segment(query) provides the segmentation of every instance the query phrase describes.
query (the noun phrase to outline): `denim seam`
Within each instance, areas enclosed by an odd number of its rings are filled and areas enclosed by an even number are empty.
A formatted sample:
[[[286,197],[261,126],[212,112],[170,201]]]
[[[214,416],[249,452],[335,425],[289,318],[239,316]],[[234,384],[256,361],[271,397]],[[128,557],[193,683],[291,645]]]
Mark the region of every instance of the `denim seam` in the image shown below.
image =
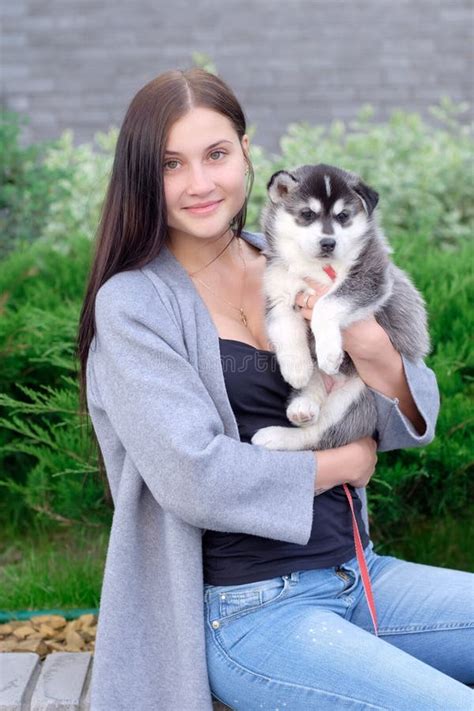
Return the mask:
[[[468,629],[474,627],[474,622],[463,623],[447,623],[427,626],[423,625],[413,625],[383,628],[379,627],[378,630],[380,635],[386,634],[386,635],[402,633],[407,634],[422,632],[434,632],[453,629]],[[361,629],[368,631],[372,631],[372,629],[361,625]]]
[[[218,653],[224,660],[228,666],[232,667],[259,679],[275,683],[285,687],[290,687],[298,689],[313,691],[318,694],[325,695],[329,697],[362,704],[362,708],[375,709],[379,711],[390,711],[389,707],[370,704],[369,702],[328,691],[307,686],[279,680],[271,677],[266,676],[241,665],[230,657],[216,638],[218,635],[211,635],[212,642]],[[227,702],[222,702],[227,705]]]

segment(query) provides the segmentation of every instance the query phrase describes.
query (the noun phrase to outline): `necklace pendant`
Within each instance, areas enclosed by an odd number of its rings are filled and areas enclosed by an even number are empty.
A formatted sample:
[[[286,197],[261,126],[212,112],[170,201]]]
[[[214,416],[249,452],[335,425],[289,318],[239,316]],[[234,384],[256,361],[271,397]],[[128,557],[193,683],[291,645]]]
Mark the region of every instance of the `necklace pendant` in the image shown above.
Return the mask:
[[[243,310],[243,308],[240,308],[241,320],[243,324],[243,325],[247,327],[247,319]]]

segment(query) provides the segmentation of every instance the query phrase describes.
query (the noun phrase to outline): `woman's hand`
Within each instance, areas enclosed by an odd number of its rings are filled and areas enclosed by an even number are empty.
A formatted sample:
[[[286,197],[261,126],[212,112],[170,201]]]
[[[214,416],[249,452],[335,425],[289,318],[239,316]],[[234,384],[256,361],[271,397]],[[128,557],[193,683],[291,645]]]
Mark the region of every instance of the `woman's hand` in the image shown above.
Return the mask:
[[[315,496],[320,495],[332,487],[346,483],[356,487],[363,487],[367,485],[375,470],[377,459],[377,443],[372,437],[366,436],[346,445],[326,450],[313,450],[317,465],[315,481]]]
[[[366,436],[351,443],[347,446],[351,448],[351,454],[352,470],[349,482],[353,487],[363,487],[367,485],[375,471],[377,460],[377,442],[370,436]]]
[[[361,359],[370,360],[374,355],[393,350],[393,347],[385,330],[379,325],[374,316],[370,316],[366,319],[355,322],[341,331],[343,348],[355,362]],[[300,307],[301,313],[306,320],[311,320],[314,306],[319,299],[331,289],[331,285],[324,285],[306,276],[305,280],[308,284],[308,292],[312,289],[315,293],[306,298],[307,292],[298,292],[294,303]]]
[[[308,285],[308,291],[299,291],[296,296],[295,302],[304,318],[311,320],[314,305],[319,299],[331,289],[331,285],[324,285],[306,276],[304,280]],[[315,293],[310,295],[308,299],[305,298],[312,289]]]

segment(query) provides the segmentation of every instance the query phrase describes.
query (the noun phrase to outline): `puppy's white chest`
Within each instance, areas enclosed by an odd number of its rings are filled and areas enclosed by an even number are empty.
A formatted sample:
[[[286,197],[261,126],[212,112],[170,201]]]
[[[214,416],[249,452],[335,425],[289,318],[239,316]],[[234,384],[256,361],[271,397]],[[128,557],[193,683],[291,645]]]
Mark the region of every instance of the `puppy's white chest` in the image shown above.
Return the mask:
[[[300,289],[302,279],[304,288],[308,286],[304,279],[309,278],[323,285],[335,287],[339,285],[346,278],[349,268],[338,261],[334,260],[328,264],[298,265],[290,265],[288,269],[288,277],[292,280],[298,280],[298,289]]]

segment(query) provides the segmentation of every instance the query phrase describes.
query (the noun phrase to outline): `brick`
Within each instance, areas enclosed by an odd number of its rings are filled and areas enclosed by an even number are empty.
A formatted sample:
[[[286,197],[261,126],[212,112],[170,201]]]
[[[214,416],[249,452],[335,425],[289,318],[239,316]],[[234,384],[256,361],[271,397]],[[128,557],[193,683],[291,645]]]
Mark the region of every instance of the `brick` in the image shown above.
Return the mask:
[[[3,51],[9,62],[3,72],[4,104],[28,107],[31,118],[31,138],[36,141],[49,136],[56,124],[59,132],[69,127],[83,140],[91,140],[96,131],[106,129],[111,112],[119,124],[131,99],[144,83],[166,69],[191,67],[193,51],[205,52],[216,65],[221,77],[227,81],[241,100],[246,114],[259,124],[258,142],[269,150],[278,150],[278,139],[285,131],[289,118],[327,123],[335,117],[353,117],[363,102],[372,103],[379,119],[396,107],[424,112],[433,101],[435,88],[439,96],[449,94],[471,102],[471,109],[461,120],[470,121],[474,112],[470,74],[473,16],[471,0],[402,0],[395,3],[377,0],[334,0],[330,3],[312,0],[258,0],[227,0],[219,5],[212,0],[189,4],[189,0],[174,0],[160,16],[147,2],[125,5],[118,14],[112,1],[82,0],[80,18],[75,3],[60,0],[12,1],[3,1]],[[83,120],[81,108],[93,110]]]
[[[9,51],[8,54],[11,55],[11,48],[24,47],[27,45],[27,37],[25,34],[13,32],[7,34],[6,30],[5,23],[1,23],[3,24],[3,35],[1,39],[2,51],[5,51],[8,47]]]
[[[16,19],[27,14],[27,7],[26,3],[16,1],[15,3],[7,2],[2,3],[2,9],[1,7],[2,17],[2,22],[5,18],[12,17]]]

